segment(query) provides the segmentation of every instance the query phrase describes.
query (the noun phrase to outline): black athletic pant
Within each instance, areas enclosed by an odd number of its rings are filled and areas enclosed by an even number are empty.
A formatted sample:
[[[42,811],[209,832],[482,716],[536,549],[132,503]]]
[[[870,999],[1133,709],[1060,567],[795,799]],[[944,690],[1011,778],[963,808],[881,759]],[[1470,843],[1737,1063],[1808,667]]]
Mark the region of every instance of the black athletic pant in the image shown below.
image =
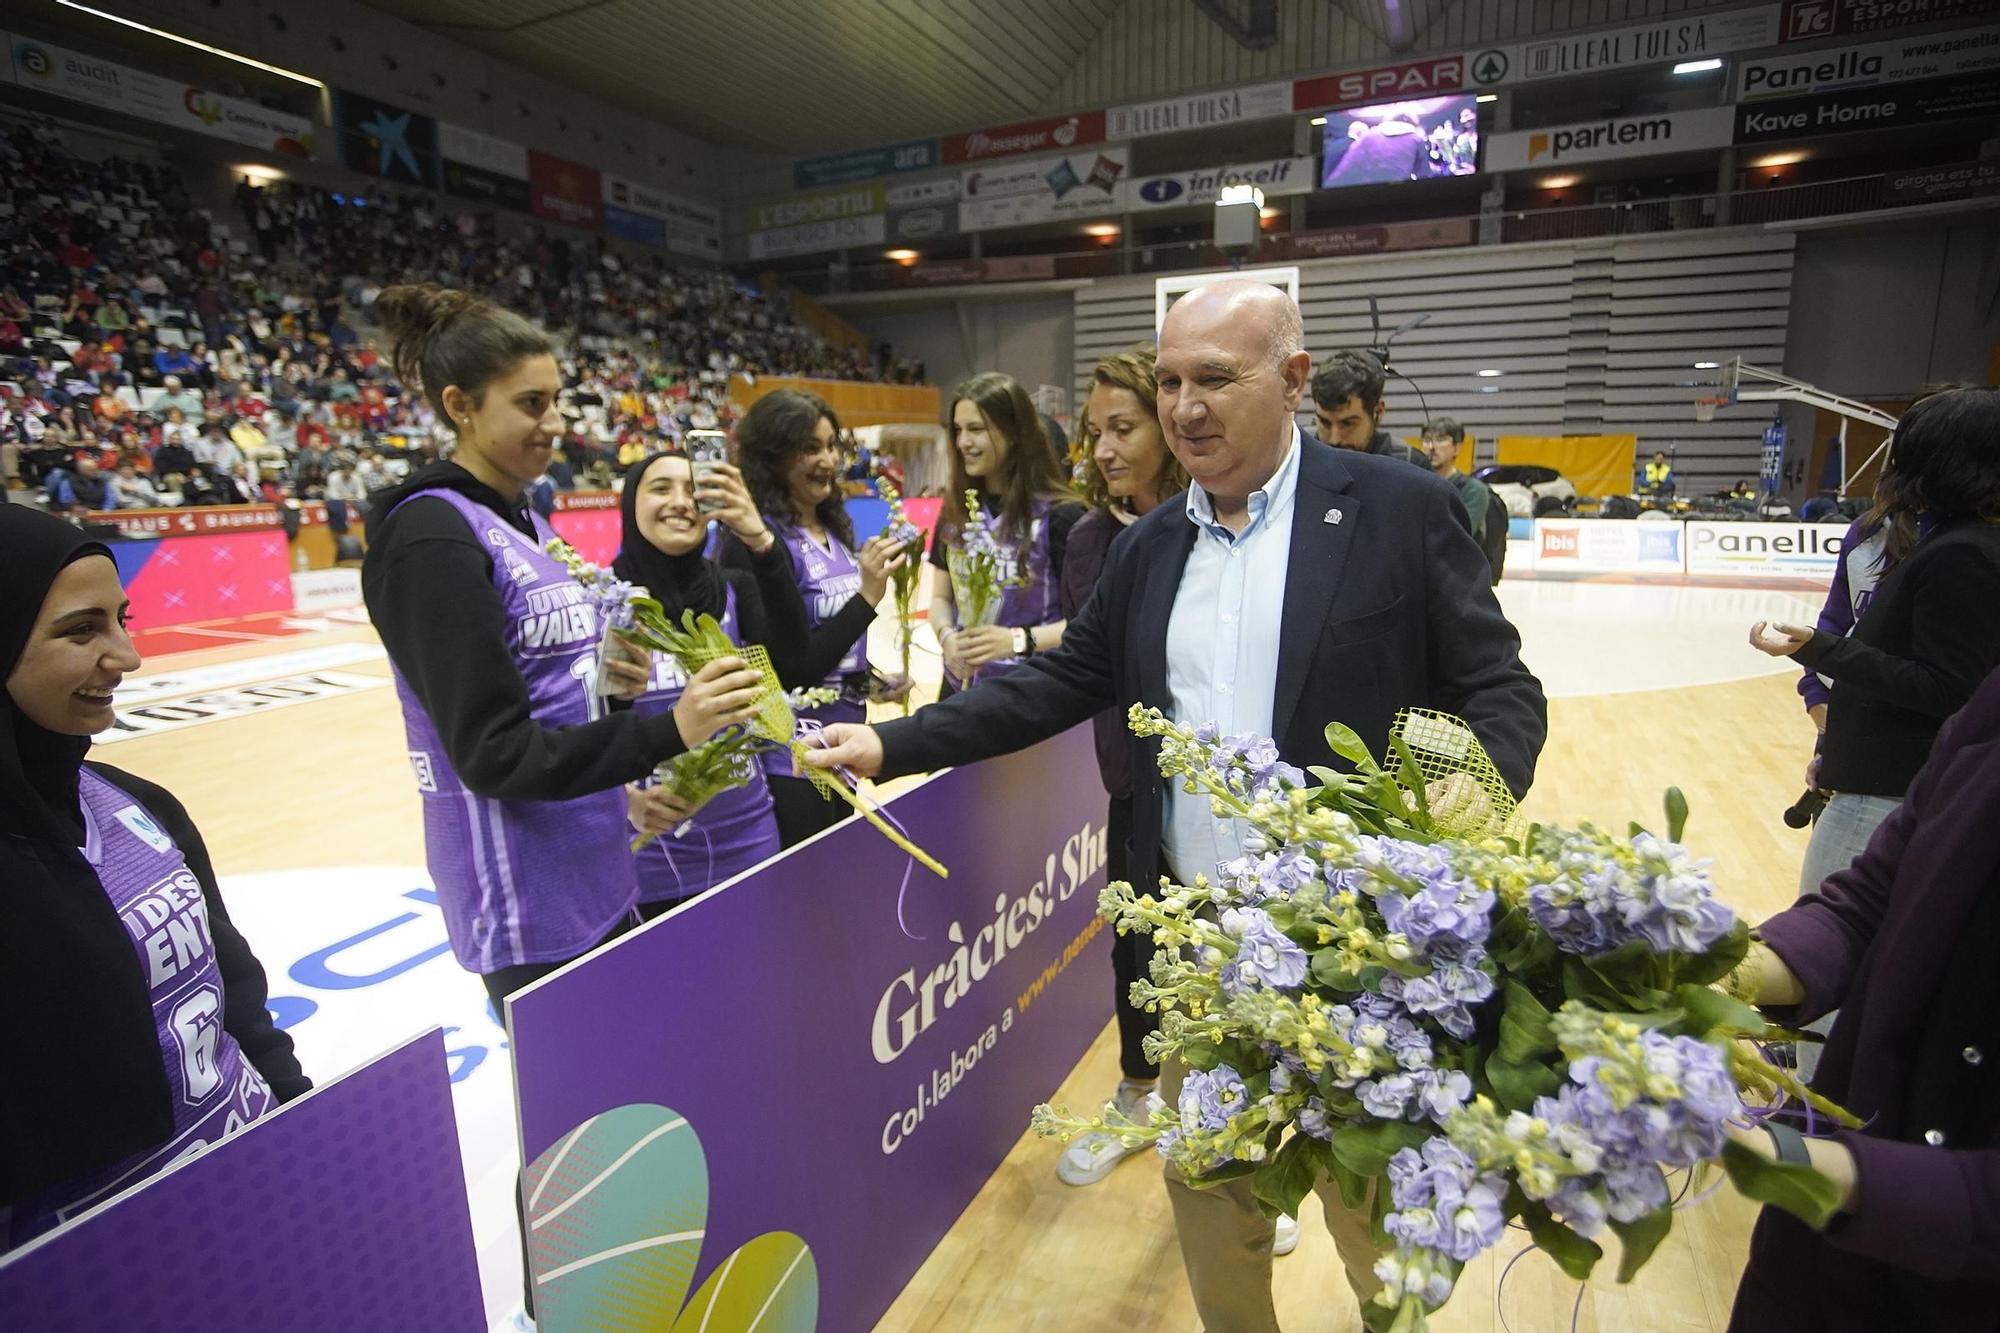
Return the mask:
[[[1158,1015],[1135,1007],[1129,997],[1132,981],[1150,978],[1149,966],[1156,949],[1149,933],[1116,934],[1113,945],[1116,1017],[1119,1030],[1121,1071],[1126,1078],[1137,1080],[1156,1080],[1160,1068],[1144,1056],[1144,1037],[1158,1028]],[[1134,802],[1130,796],[1111,798],[1108,818],[1107,883],[1129,879],[1129,840],[1132,834]]]
[[[853,812],[852,806],[839,798],[823,795],[809,779],[770,775],[768,780],[783,848],[790,848],[819,832],[836,824]]]

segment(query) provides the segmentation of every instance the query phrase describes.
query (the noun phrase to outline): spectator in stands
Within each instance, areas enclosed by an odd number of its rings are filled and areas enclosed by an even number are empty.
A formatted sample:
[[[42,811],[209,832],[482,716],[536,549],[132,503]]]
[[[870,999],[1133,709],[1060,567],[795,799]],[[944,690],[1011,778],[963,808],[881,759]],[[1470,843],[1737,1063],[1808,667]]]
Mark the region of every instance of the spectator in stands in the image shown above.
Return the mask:
[[[1676,487],[1674,472],[1665,452],[1657,450],[1651,461],[1644,465],[1642,476],[1642,489],[1645,493],[1662,498],[1669,498],[1674,495]]]
[[[197,462],[189,445],[196,437],[184,432],[163,431],[161,441],[153,452],[153,474],[170,484],[173,478],[184,478],[193,471]]]
[[[202,396],[192,389],[183,387],[183,381],[177,375],[169,375],[163,378],[164,394],[153,403],[151,411],[164,415],[178,409],[187,423],[198,427],[206,421],[206,410]],[[185,357],[186,353],[181,349],[163,349]]]
[[[1394,439],[1379,425],[1388,405],[1384,395],[1385,373],[1382,361],[1370,351],[1344,348],[1331,354],[1312,377],[1312,391],[1319,439],[1329,445],[1382,456],[1400,458],[1428,471],[1430,464],[1423,454]]]
[[[163,383],[172,389],[184,382],[198,381],[201,375],[198,364],[186,348],[168,345],[159,347],[153,354],[153,364]]]
[[[1895,572],[1872,591],[1847,634],[1778,624],[1752,633],[1752,644],[1772,656],[1788,656],[1831,681],[1819,754],[1807,780],[1830,795],[1814,827],[1800,878],[1802,896],[1851,863],[1901,801],[1943,725],[2000,662],[2000,390],[1968,389],[1933,395],[1912,407],[1899,424],[1866,525],[1885,534],[1882,550]]]
[[[161,504],[160,496],[151,479],[139,472],[135,464],[125,462],[117,470],[110,483],[117,508],[155,508]]]
[[[1465,505],[1474,535],[1487,558],[1495,585],[1499,584],[1505,559],[1508,530],[1508,513],[1504,502],[1482,481],[1458,470],[1457,461],[1464,445],[1466,430],[1454,417],[1437,417],[1426,424],[1421,436],[1425,454],[1433,472],[1454,485]]]
[[[45,484],[48,507],[53,512],[79,514],[118,508],[117,497],[100,471],[96,458],[90,454],[76,459],[70,468],[51,472]]]
[[[392,485],[396,479],[377,451],[370,449],[362,453],[356,475],[365,495]]]

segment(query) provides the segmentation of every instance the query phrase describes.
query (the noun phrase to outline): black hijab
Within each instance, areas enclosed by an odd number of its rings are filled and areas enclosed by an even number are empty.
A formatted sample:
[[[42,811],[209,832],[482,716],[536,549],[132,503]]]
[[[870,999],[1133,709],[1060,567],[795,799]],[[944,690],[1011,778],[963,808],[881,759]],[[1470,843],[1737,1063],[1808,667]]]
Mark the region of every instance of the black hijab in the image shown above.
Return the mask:
[[[90,745],[90,738],[59,735],[34,724],[14,704],[11,695],[0,689],[0,833],[54,840],[71,847],[81,844],[83,832],[78,800],[78,772]],[[0,583],[0,683],[11,676],[25,649],[53,582],[66,566],[88,556],[111,556],[108,548],[69,523],[22,505],[0,503],[0,563],[9,573]]]
[[[619,578],[645,589],[662,606],[669,621],[677,624],[686,608],[721,618],[726,604],[726,585],[720,570],[704,556],[705,542],[684,555],[671,555],[652,544],[638,528],[637,505],[645,473],[659,459],[685,455],[661,452],[649,455],[627,470],[621,500],[623,542],[612,569]]]
[[[79,800],[79,773],[91,740],[52,733],[28,719],[0,687],[0,912],[0,1011],[10,1015],[8,1060],[16,1069],[52,1071],[48,1076],[0,1079],[0,1208],[164,1140],[172,1131],[172,1112],[147,987],[130,940],[93,868],[78,848],[84,836]],[[0,686],[17,667],[56,576],[77,559],[111,553],[72,525],[17,504],[0,505]]]

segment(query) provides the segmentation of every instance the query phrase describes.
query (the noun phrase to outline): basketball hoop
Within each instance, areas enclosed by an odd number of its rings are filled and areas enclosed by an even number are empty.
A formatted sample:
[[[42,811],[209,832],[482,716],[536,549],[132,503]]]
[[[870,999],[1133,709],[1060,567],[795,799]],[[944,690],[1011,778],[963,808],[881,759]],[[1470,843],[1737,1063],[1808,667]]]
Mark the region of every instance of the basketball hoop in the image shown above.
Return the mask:
[[[1701,423],[1712,422],[1718,408],[1728,404],[1729,398],[1704,396],[1695,400],[1695,419]]]

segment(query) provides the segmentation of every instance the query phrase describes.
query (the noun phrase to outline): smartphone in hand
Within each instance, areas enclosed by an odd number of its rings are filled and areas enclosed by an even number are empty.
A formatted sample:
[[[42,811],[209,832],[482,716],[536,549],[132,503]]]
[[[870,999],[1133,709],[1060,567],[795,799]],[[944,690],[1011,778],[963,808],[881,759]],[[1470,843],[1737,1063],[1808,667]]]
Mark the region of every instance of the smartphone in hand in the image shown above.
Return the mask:
[[[728,438],[724,432],[713,430],[690,430],[685,439],[685,447],[691,466],[691,479],[696,498],[696,512],[704,514],[713,512],[718,506],[713,502],[702,497],[703,478],[718,464],[727,464],[729,456]]]

